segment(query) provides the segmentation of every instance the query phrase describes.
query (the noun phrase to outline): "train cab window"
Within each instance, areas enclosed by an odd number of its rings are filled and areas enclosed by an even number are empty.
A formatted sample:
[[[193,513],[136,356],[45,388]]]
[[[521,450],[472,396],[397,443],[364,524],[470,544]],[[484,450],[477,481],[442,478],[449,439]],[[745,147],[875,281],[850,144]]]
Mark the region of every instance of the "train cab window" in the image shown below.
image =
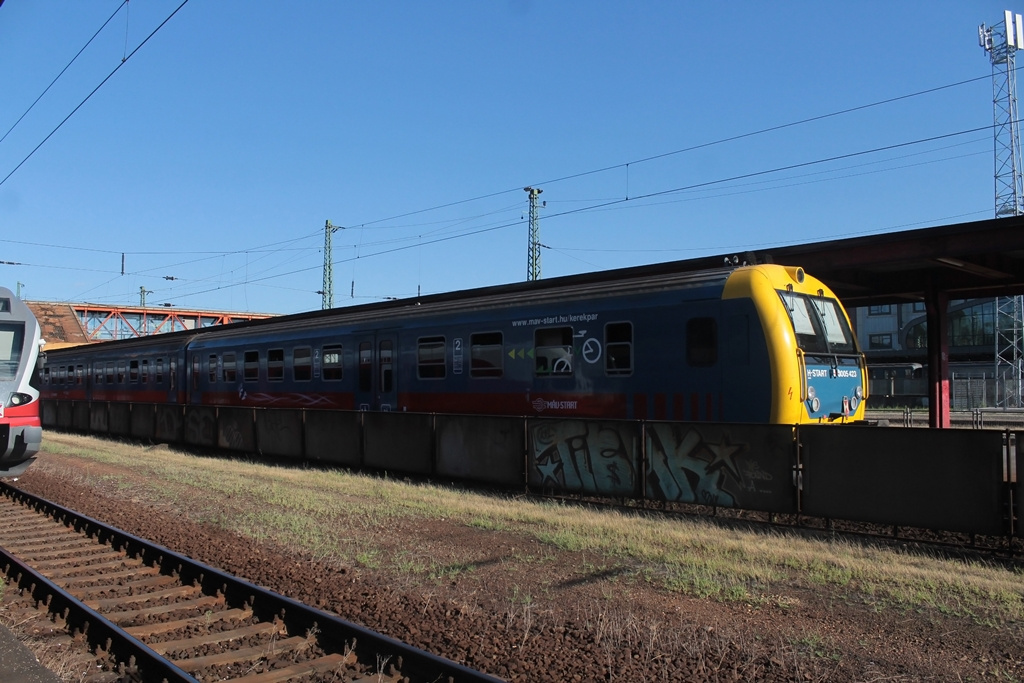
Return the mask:
[[[372,391],[372,346],[370,342],[361,342],[359,346],[359,385],[360,391],[365,392]]]
[[[543,328],[535,331],[535,373],[539,376],[568,376],[573,374],[573,327],[558,327],[556,328]]]
[[[145,359],[141,361],[141,383],[149,383],[149,359]]]
[[[688,364],[694,367],[709,367],[716,364],[718,356],[718,346],[717,323],[714,318],[706,317],[688,319],[686,331],[686,354]]]
[[[342,379],[343,375],[342,352],[343,350],[341,345],[325,345],[322,349],[322,366],[323,364],[322,376],[325,381],[337,381]]]
[[[379,357],[378,357],[380,373],[380,387],[382,393],[390,393],[393,389],[393,342],[390,340],[382,340],[379,345]]]
[[[136,359],[129,362],[129,381],[133,383],[138,383],[139,379],[139,363]]]
[[[268,379],[272,381],[281,381],[284,377],[284,349],[269,349],[267,357]]]
[[[608,323],[604,329],[605,352],[605,367],[607,375],[630,375],[633,370],[632,358],[633,354],[633,337],[632,324],[628,322]]]
[[[105,370],[107,384],[113,384],[115,380],[114,379],[114,362],[107,362]]]
[[[485,378],[499,378],[503,376],[503,336],[500,332],[470,334],[470,355],[471,359],[470,370],[471,377]]]
[[[243,359],[243,378],[245,382],[258,381],[259,377],[259,355],[258,351],[245,351]]]
[[[299,347],[293,350],[293,375],[295,381],[310,381],[312,378],[312,356],[310,347]]]
[[[235,353],[225,353],[223,356],[223,380],[227,383],[233,383],[237,380],[236,361],[236,357]]]
[[[163,382],[164,362],[162,358],[156,358],[155,375],[155,380],[158,384],[162,384]]]
[[[438,337],[423,337],[418,340],[418,378],[423,379],[443,379],[446,375],[446,367],[445,350],[446,344],[444,336]]]
[[[210,383],[214,383],[218,381],[218,358],[216,354],[210,354],[208,358],[208,379]]]
[[[806,353],[853,353],[856,349],[852,333],[837,302],[833,299],[787,291],[779,291],[793,325],[799,347]]]

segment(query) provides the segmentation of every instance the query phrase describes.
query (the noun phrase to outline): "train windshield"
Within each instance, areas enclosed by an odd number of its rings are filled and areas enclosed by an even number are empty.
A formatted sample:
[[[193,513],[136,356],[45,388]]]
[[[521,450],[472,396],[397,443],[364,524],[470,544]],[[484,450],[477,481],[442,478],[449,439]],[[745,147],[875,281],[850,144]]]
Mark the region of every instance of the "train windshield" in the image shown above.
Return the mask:
[[[834,299],[780,290],[779,293],[785,305],[796,333],[798,345],[806,353],[856,354],[853,335],[838,302]]]
[[[18,368],[21,358],[24,334],[24,324],[17,324],[5,323],[0,325],[0,380],[12,380],[16,378],[18,373]]]

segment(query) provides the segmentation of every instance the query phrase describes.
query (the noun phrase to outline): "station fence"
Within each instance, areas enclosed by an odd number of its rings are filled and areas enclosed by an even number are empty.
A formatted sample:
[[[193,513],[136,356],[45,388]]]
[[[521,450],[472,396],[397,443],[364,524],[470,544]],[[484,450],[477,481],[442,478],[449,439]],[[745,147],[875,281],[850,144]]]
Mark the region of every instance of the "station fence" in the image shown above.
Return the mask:
[[[1017,507],[1024,498],[1023,455],[1017,450],[1017,430],[910,430],[854,425],[772,425],[662,421],[642,421],[220,407],[43,400],[41,407],[43,427],[246,453],[275,458],[402,473],[550,493],[632,499],[661,503],[680,503],[991,536],[1024,537]]]

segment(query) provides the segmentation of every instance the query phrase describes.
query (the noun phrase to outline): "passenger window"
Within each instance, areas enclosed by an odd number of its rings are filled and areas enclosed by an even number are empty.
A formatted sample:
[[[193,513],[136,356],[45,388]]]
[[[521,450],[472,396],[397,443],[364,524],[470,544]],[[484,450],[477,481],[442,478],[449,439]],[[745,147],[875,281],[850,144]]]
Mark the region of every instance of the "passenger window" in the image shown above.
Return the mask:
[[[44,367],[42,370],[42,378],[43,384],[50,385],[50,368]]]
[[[84,384],[84,379],[85,373],[83,365],[77,365],[75,373],[75,384],[80,385]]]
[[[114,384],[114,362],[106,362],[106,384]]]
[[[275,381],[281,381],[284,377],[284,349],[270,349],[267,356],[268,376],[268,380]]]
[[[372,391],[372,345],[368,342],[361,342],[359,348],[359,383],[360,391],[365,392]]]
[[[418,340],[418,377],[422,379],[442,379],[446,377],[445,337],[423,337]]]
[[[470,376],[475,377],[494,377],[499,378],[503,376],[503,336],[501,332],[471,334],[470,339],[470,353],[471,359]]]
[[[101,362],[99,363],[95,363],[93,367],[94,377],[94,382],[97,384],[103,384],[104,378],[104,366]]]
[[[141,381],[144,383],[148,383],[149,379],[149,360],[147,359],[141,361]]]
[[[243,366],[244,373],[243,377],[246,382],[254,382],[259,380],[259,355],[258,351],[248,351],[244,353]]]
[[[194,389],[198,389],[199,385],[200,367],[200,358],[198,354],[192,355],[192,362],[190,371],[192,387]]]
[[[295,381],[310,381],[312,378],[312,356],[310,347],[300,347],[293,350],[293,373]]]
[[[718,355],[717,324],[713,317],[691,318],[687,323],[686,334],[686,354],[689,365],[696,367],[709,367],[716,364]]]
[[[322,350],[323,368],[323,379],[326,381],[337,381],[343,378],[342,345],[325,345]]]
[[[126,365],[124,361],[119,361],[116,366],[117,372],[117,384],[124,384],[126,375]]]
[[[225,353],[223,356],[223,380],[228,383],[233,383],[237,381],[236,358],[235,353]]]
[[[162,358],[156,358],[156,374],[155,379],[158,384],[162,384],[163,382],[164,363]]]
[[[215,383],[218,381],[217,364],[217,354],[211,354],[208,358],[208,377],[210,383]]]
[[[139,378],[139,363],[136,359],[129,362],[129,381],[132,383],[137,383]]]
[[[632,373],[633,369],[632,359],[633,355],[633,339],[632,324],[628,322],[609,323],[605,327],[605,357],[606,375],[628,375]]]
[[[573,331],[571,327],[537,329],[535,333],[535,371],[538,376],[568,376],[573,374]]]

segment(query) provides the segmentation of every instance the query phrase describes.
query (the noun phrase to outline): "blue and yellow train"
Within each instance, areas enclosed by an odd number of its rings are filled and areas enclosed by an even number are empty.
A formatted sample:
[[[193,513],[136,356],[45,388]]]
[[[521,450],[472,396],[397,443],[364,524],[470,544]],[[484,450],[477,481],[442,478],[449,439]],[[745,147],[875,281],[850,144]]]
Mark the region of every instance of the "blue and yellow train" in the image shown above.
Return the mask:
[[[767,264],[688,272],[671,263],[307,313],[150,337],[74,347],[50,352],[42,376],[44,398],[67,400],[286,408],[796,424],[814,422],[848,422],[862,420],[867,386],[864,362],[843,307],[828,288],[799,268]]]

